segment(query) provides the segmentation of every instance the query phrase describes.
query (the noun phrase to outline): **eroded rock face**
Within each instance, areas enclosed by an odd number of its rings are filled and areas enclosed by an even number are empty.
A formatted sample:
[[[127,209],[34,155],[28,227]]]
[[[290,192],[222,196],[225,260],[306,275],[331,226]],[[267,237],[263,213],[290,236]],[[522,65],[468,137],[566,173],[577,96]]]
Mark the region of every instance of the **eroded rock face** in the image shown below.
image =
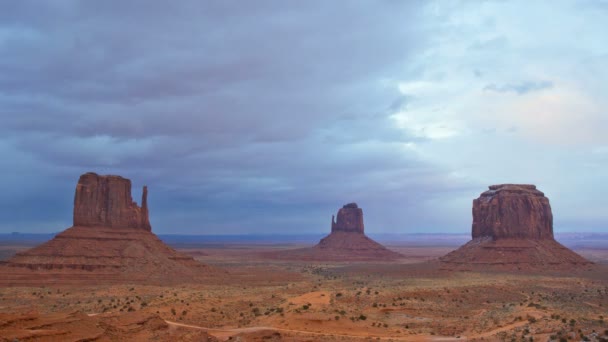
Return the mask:
[[[473,201],[472,241],[440,258],[442,268],[452,270],[495,269],[514,270],[571,270],[593,264],[559,243],[553,238],[553,218],[548,198],[533,185],[503,184],[492,186],[478,198]]]
[[[80,226],[91,227],[96,226],[118,228],[138,228],[151,231],[147,205],[147,189],[144,185],[142,197],[142,206],[140,207],[133,200],[131,196],[131,180],[122,177],[111,175],[105,176],[101,176],[94,173],[86,173],[81,176],[76,187],[74,203],[74,226]]]
[[[338,212],[337,217],[337,221],[334,221],[334,217],[332,215],[332,223],[331,232],[352,232],[364,234],[363,214],[362,209],[358,207],[356,203],[350,203],[343,206]]]
[[[75,285],[128,283],[163,284],[181,284],[191,282],[197,283],[211,276],[222,276],[224,272],[201,263],[188,256],[178,252],[163,243],[151,230],[148,217],[147,198],[147,188],[143,187],[142,206],[138,206],[131,198],[131,181],[119,176],[100,176],[94,173],[88,173],[81,176],[76,187],[74,214],[74,226],[58,234],[52,239],[34,248],[18,253],[6,262],[0,264],[0,286],[30,286],[50,283],[54,284]]]
[[[553,219],[549,199],[533,185],[510,184],[492,185],[477,199],[473,200],[473,213],[472,238],[490,237],[495,240],[505,238],[549,239],[553,239]]]

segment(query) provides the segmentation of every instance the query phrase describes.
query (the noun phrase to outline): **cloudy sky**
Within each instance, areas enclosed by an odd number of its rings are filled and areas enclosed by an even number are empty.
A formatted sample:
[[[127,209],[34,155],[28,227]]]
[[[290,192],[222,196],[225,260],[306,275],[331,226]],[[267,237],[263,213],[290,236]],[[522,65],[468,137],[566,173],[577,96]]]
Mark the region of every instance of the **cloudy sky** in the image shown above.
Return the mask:
[[[152,229],[159,233],[225,234],[260,233],[300,234],[329,232],[331,215],[345,203],[355,201],[364,209],[367,233],[470,232],[472,200],[493,183],[516,182],[536,184],[551,199],[557,232],[576,231],[608,232],[608,6],[606,1],[209,1],[9,1],[0,1],[0,232],[57,232],[71,225],[74,188],[80,173],[120,174],[133,180],[135,200],[140,198],[142,184],[149,185]]]

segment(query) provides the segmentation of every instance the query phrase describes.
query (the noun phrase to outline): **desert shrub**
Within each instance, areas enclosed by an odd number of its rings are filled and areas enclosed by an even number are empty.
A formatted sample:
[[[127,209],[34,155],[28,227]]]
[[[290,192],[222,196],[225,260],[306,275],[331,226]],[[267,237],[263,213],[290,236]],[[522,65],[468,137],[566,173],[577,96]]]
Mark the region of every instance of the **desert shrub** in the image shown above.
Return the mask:
[[[360,320],[365,320],[368,318],[364,315],[362,313],[359,317]]]

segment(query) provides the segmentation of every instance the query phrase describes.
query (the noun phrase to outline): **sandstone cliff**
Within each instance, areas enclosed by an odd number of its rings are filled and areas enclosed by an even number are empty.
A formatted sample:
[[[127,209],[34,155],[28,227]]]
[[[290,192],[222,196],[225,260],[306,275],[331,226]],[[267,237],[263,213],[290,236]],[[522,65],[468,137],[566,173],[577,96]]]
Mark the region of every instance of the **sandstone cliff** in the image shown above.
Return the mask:
[[[553,216],[548,198],[533,185],[510,184],[492,185],[473,202],[473,209],[472,240],[458,249],[440,258],[444,269],[475,269],[484,268],[512,270],[526,269],[555,270],[573,269],[583,265],[591,265],[589,261],[555,241],[553,234]]]
[[[100,176],[94,173],[88,173],[81,176],[76,187],[74,206],[74,226],[56,235],[53,239],[34,248],[17,254],[0,267],[0,285],[38,285],[48,283],[61,284],[141,283],[152,284],[169,284],[201,281],[212,275],[224,274],[218,270],[203,264],[186,255],[181,254],[163,243],[151,230],[148,214],[147,201],[147,187],[143,188],[142,207],[138,206],[131,198],[131,181],[119,176]]]
[[[138,228],[151,231],[151,226],[149,221],[147,203],[147,187],[144,186],[142,196],[142,206],[140,207],[133,200],[131,196],[131,180],[122,177],[111,175],[105,176],[101,176],[94,173],[86,173],[81,176],[76,187],[74,202],[74,209],[73,222],[74,226],[93,227],[130,228]]]
[[[510,238],[553,239],[553,218],[548,198],[533,185],[502,184],[490,186],[488,191],[481,194],[479,198],[473,201],[473,213],[472,238],[487,237],[492,237],[493,239]]]
[[[338,212],[337,217],[337,221],[334,221],[334,215],[332,218],[331,232],[338,232],[336,231],[347,232],[364,233],[363,213],[362,209],[358,207],[357,203],[350,203],[343,206]]]

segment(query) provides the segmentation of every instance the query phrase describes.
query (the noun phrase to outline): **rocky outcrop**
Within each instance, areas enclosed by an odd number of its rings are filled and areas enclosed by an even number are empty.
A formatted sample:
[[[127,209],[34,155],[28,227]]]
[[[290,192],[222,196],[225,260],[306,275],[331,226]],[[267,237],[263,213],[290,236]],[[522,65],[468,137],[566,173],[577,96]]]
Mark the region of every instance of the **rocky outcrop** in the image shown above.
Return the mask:
[[[147,198],[147,188],[144,186],[141,208],[131,200],[131,181],[119,176],[102,176],[92,173],[88,173],[81,176],[76,189],[74,208],[74,226],[58,234],[51,240],[34,248],[17,254],[0,267],[0,285],[19,286],[37,285],[50,283],[57,284],[144,283],[149,284],[168,284],[198,282],[223,272],[203,264],[186,255],[179,253],[163,243],[151,230],[148,218]]]
[[[331,232],[351,232],[363,234],[364,232],[363,213],[362,209],[358,207],[357,203],[350,203],[343,206],[338,212],[337,217],[337,221],[334,221],[335,216],[332,216]]]
[[[473,202],[473,209],[472,240],[458,249],[439,259],[445,269],[476,269],[489,267],[493,269],[499,268],[507,270],[536,269],[541,270],[570,269],[583,265],[588,265],[592,263],[555,241],[553,234],[553,216],[548,198],[533,185],[513,184],[492,185]]]
[[[309,248],[303,248],[278,252],[273,252],[265,255],[271,258],[293,260],[345,261],[391,261],[403,256],[398,253],[390,250],[368,237],[364,234],[363,211],[356,203],[350,203],[345,205],[338,211],[337,220],[332,215],[331,233],[322,239],[316,246]]]
[[[81,176],[76,187],[74,202],[74,214],[73,221],[74,226],[93,227],[130,228],[138,228],[151,231],[151,226],[149,221],[147,203],[147,187],[144,186],[142,196],[142,206],[140,207],[133,200],[131,196],[131,180],[122,177],[111,175],[105,176],[101,176],[94,173],[86,173]]]
[[[548,198],[533,185],[504,184],[490,186],[488,191],[481,194],[479,198],[473,201],[473,213],[472,238],[490,237],[494,239],[509,238],[553,239],[553,218]]]

